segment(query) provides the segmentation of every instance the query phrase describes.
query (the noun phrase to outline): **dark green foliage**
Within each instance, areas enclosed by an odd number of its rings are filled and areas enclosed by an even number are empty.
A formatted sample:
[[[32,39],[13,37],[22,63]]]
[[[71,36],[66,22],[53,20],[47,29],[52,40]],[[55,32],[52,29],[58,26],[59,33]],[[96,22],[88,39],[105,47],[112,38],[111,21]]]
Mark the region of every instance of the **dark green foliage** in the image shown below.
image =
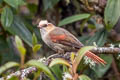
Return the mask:
[[[1,22],[4,28],[7,29],[5,28],[10,27],[13,22],[13,14],[10,8],[9,7],[5,7],[2,12],[1,15]]]
[[[26,68],[30,66],[34,66],[37,67],[38,71],[32,74],[31,73],[32,77],[28,77],[28,79],[35,80],[39,80],[40,74],[40,73],[44,72],[47,77],[48,78],[52,80],[63,80],[65,74],[68,73],[73,76],[75,77],[75,74],[77,74],[79,80],[97,80],[101,77],[101,80],[105,80],[104,77],[111,75],[115,76],[115,79],[116,78],[116,74],[110,74],[114,72],[114,70],[111,66],[113,59],[115,60],[116,68],[118,68],[118,72],[120,72],[120,61],[119,59],[118,61],[116,56],[102,54],[102,55],[99,56],[107,62],[108,63],[104,66],[98,65],[94,67],[90,68],[89,67],[89,66],[84,64],[84,56],[85,52],[92,48],[91,46],[95,46],[102,47],[114,42],[116,46],[118,46],[120,41],[120,39],[114,41],[110,38],[111,34],[110,34],[114,29],[114,28],[120,17],[120,0],[67,0],[38,0],[38,2],[35,0],[0,0],[0,54],[0,77],[6,76],[12,73],[13,72]],[[68,60],[70,61],[59,58],[52,60],[52,62],[47,66],[43,64],[44,60],[43,61],[39,60],[30,60],[34,58],[37,59],[42,57],[51,55],[51,53],[55,53],[45,45],[41,39],[40,31],[37,27],[38,24],[40,20],[44,20],[46,19],[50,22],[51,22],[57,26],[68,29],[71,33],[75,34],[75,35],[85,46],[89,46],[91,47],[85,47],[79,50],[78,52],[78,56],[71,54],[70,58],[72,59]],[[13,76],[10,80],[18,80],[18,77]],[[117,34],[112,36],[116,39],[116,35],[119,37],[120,33],[115,32]],[[27,80],[27,77],[24,79]],[[114,78],[114,77],[111,77],[111,79]],[[102,1],[102,3],[98,2]],[[66,79],[69,80],[71,79]]]

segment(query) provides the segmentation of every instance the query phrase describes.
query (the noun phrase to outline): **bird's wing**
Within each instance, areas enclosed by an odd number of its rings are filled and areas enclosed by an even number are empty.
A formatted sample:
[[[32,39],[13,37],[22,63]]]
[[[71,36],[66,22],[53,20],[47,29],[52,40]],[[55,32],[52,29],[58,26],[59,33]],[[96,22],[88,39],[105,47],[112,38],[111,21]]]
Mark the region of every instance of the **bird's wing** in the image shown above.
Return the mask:
[[[83,47],[83,44],[75,37],[69,32],[67,30],[57,27],[52,31],[51,31],[49,35],[50,35],[51,40],[55,43],[63,44],[64,45],[76,48],[80,49],[79,48]]]
[[[83,44],[75,37],[70,33],[67,31],[61,28],[57,29],[58,28],[54,29],[55,30],[51,31],[49,35],[50,35],[51,40],[55,43],[57,43],[65,45],[71,47],[76,48],[80,49],[79,48],[83,47]],[[93,53],[89,51],[88,52],[87,51],[85,55],[98,63],[100,63],[104,65],[105,64],[107,63],[104,61],[104,60],[97,56]]]

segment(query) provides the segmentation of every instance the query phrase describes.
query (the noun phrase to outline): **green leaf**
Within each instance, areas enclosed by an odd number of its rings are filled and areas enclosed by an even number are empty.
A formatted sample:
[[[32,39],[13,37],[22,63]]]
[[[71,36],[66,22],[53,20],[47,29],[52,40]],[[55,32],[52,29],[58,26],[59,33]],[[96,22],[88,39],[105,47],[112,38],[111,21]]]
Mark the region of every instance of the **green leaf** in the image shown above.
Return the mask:
[[[93,42],[96,42],[97,46],[103,46],[107,39],[108,32],[106,30],[102,29],[100,30],[99,31],[95,33],[95,35],[91,37],[88,39],[87,38],[86,45],[93,45]],[[85,41],[85,40],[84,39],[84,41]]]
[[[90,14],[80,14],[72,16],[66,18],[61,21],[60,22],[58,26],[62,26],[68,24],[69,24],[76,21],[88,18],[89,16],[90,18]]]
[[[55,65],[50,68],[57,78],[57,80],[62,80],[63,72],[61,69],[61,65]]]
[[[7,36],[7,37],[6,39],[5,35],[0,35],[0,64],[2,65],[6,63],[6,62],[13,61],[19,61],[20,59],[18,58],[20,58],[18,54],[18,52],[16,52],[15,48],[16,50],[14,43],[15,45],[14,38],[11,36]]]
[[[13,14],[10,8],[9,7],[5,7],[2,12],[1,15],[1,22],[3,26],[3,28],[7,29],[5,28],[10,27],[13,22]]]
[[[15,36],[15,40],[17,47],[23,47],[23,44],[21,39],[17,36]]]
[[[69,67],[70,67],[70,64],[65,60],[61,58],[55,58],[57,59],[53,59],[49,65],[49,67],[51,67],[57,64],[60,64],[65,65]]]
[[[2,73],[8,69],[14,67],[19,66],[19,63],[15,62],[9,62],[0,67],[0,75]]]
[[[20,79],[16,76],[13,76],[9,79],[7,80],[18,80]]]
[[[26,50],[23,45],[22,40],[17,36],[15,36],[15,39],[16,45],[20,53],[24,55],[26,54]]]
[[[4,0],[0,0],[0,5],[3,1]]]
[[[36,11],[37,13],[37,9],[38,5],[34,4],[27,4],[27,8],[29,9],[30,13],[34,14]]]
[[[4,35],[0,35],[0,49],[0,53],[3,53],[1,51],[6,51],[6,50],[8,47],[8,45],[4,37]]]
[[[87,40],[92,37],[89,35],[85,35],[83,36],[82,36],[78,38],[80,41],[81,42],[84,44],[86,44]]]
[[[93,46],[86,46],[82,48],[78,51],[78,54],[75,59],[73,63],[73,71],[76,73],[77,68],[79,64],[86,52],[96,47]]]
[[[15,1],[11,0],[4,0],[5,2],[11,6],[16,9],[20,6],[25,4],[26,3],[22,0],[13,0]]]
[[[84,75],[80,75],[79,78],[79,80],[91,80],[88,76]]]
[[[104,19],[106,26],[107,29],[109,30],[113,28],[113,27],[117,22],[120,16],[120,0],[108,0],[107,3],[107,5],[105,9],[104,16],[105,18]]]
[[[45,11],[50,8],[52,8],[60,1],[58,0],[43,0],[44,9]]]
[[[73,64],[73,62],[75,57],[75,53],[73,52],[71,52],[70,59]]]
[[[32,41],[33,46],[37,44],[37,38],[35,34],[33,32]]]
[[[11,34],[16,35],[17,35],[22,39],[30,46],[32,47],[32,34],[31,33],[26,27],[22,21],[22,19],[21,19],[17,16],[15,16],[14,19],[13,24],[9,27],[8,27],[5,29],[11,33]]]
[[[34,47],[33,45],[33,52],[35,53],[40,49],[42,45],[38,44],[37,43]]]
[[[47,66],[42,63],[37,61],[38,60],[31,60],[27,62],[26,65],[33,66],[37,67],[38,68],[43,71],[47,76],[48,74],[48,76],[51,80],[55,80],[55,79],[52,73]]]

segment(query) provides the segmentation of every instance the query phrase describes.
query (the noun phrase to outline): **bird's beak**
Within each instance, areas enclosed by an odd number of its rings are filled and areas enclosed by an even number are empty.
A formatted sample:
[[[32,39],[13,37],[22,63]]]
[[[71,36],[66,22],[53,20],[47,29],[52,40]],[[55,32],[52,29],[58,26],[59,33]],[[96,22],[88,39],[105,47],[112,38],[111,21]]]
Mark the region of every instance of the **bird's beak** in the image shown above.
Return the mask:
[[[42,26],[40,25],[36,26],[40,29],[42,29]]]

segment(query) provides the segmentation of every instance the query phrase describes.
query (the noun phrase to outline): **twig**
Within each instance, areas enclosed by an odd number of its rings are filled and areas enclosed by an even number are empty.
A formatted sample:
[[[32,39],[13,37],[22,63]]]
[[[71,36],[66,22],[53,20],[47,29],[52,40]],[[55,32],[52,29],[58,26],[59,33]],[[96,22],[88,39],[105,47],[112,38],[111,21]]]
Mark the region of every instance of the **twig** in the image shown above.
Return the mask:
[[[93,49],[90,51],[96,54],[119,54],[120,52],[120,48],[116,48],[108,47],[97,47]],[[72,52],[68,52],[64,54],[59,54],[57,53],[52,55],[48,57],[49,59],[54,58],[64,58],[68,60],[71,53]]]
[[[31,72],[36,72],[37,70],[37,68],[33,67],[28,67],[30,68],[23,69],[19,71],[17,71],[11,74],[6,77],[0,78],[0,80],[7,80],[14,76],[16,76],[20,78],[20,80],[25,80],[23,79],[29,75],[27,74],[33,73]],[[116,48],[106,47],[98,47],[91,50],[91,51],[97,54],[103,54],[101,53],[108,54],[116,54],[120,53],[120,48]],[[57,58],[63,58],[67,60],[71,59],[70,58],[71,52],[67,52],[66,54],[60,54],[56,53],[58,54],[54,54],[50,56],[49,56],[45,62],[45,65],[49,65],[49,63],[50,63],[52,59]]]
[[[15,71],[17,72],[11,74],[6,77],[0,78],[0,80],[7,80],[13,77],[14,76],[21,78],[18,80],[24,80],[25,77],[29,75],[27,74],[33,73],[31,72],[36,72],[37,70],[37,68],[33,67],[28,67],[30,68],[23,69],[19,71]]]
[[[91,50],[93,53],[100,54],[116,54],[120,53],[120,48],[107,47],[98,47],[96,48],[95,48]]]
[[[90,51],[96,54],[119,54],[120,52],[120,48],[116,48],[108,47],[97,47],[91,50]],[[69,59],[71,52],[68,52],[64,54],[58,54],[58,53],[50,56],[48,57],[49,59],[54,58],[63,58],[67,60],[69,60]],[[76,53],[76,52],[75,51],[75,53]]]

